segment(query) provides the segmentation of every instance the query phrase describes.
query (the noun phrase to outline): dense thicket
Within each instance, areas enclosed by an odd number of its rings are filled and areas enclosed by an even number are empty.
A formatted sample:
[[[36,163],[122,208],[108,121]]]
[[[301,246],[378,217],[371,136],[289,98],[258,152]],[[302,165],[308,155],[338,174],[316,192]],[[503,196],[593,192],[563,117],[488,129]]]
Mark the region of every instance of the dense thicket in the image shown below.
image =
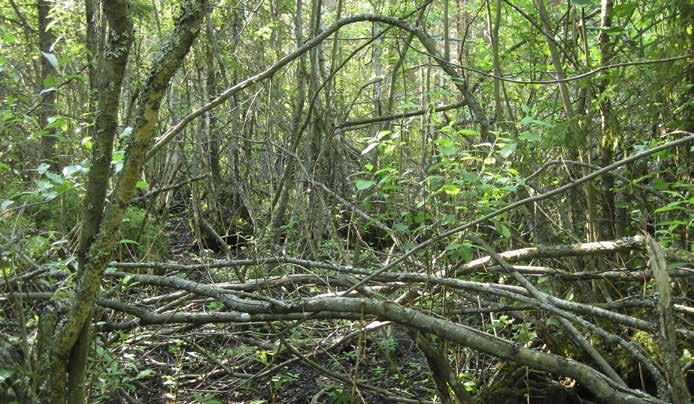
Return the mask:
[[[688,0],[442,0],[430,1],[276,0],[249,2],[242,0],[4,0],[0,2],[0,340],[0,401],[36,402],[482,402],[689,402],[693,380],[691,279],[694,275],[692,171],[694,142],[694,9]]]

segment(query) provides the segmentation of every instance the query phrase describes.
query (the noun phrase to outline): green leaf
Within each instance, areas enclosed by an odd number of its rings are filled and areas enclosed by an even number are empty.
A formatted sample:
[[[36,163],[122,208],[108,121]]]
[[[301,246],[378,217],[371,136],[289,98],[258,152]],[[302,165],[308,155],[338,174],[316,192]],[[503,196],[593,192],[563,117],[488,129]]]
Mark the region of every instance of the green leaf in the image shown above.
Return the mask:
[[[680,206],[679,207],[680,203],[678,202],[674,202],[661,207],[654,210],[654,213],[660,213],[675,210],[684,210],[684,208]]]
[[[610,27],[610,28],[603,29],[605,33],[610,36],[616,36],[621,34],[624,30],[624,28],[622,27]]]
[[[363,155],[367,154],[372,150],[378,146],[379,144],[378,142],[374,142],[374,143],[369,144],[366,148],[362,150],[361,155]]]
[[[137,241],[128,239],[123,239],[118,242],[120,244],[132,244],[139,245],[139,243]]]
[[[0,368],[0,383],[2,383],[4,382],[15,373],[13,370],[5,368]]]
[[[460,188],[453,184],[448,183],[448,184],[443,185],[441,188],[442,191],[448,195],[449,195],[453,196],[458,194],[461,190]]]
[[[519,134],[518,138],[525,141],[530,142],[537,142],[541,140],[541,136],[538,134],[533,132],[525,131]]]
[[[151,369],[146,369],[141,371],[136,375],[135,380],[137,380],[149,377],[153,375],[154,373],[155,372]]]
[[[376,184],[376,182],[371,180],[357,179],[355,183],[355,186],[357,190],[362,191],[370,188]]]
[[[394,225],[394,229],[399,232],[402,233],[407,233],[409,230],[409,226],[405,223],[399,222]]]
[[[472,260],[473,256],[473,252],[472,245],[468,243],[453,242],[446,247],[446,251],[448,255],[455,259],[461,259],[466,262]]]
[[[3,32],[3,40],[8,44],[13,44],[16,42],[16,38],[13,34],[9,32],[5,32],[4,34]]]
[[[457,132],[461,135],[475,136],[479,136],[479,132],[475,130],[471,129],[462,129]]]
[[[655,189],[660,191],[664,191],[668,190],[670,184],[662,179],[658,178],[654,180],[652,184]]]
[[[500,156],[504,158],[507,158],[516,151],[517,147],[517,143],[509,143],[505,145],[504,145],[499,152]]]
[[[148,189],[149,185],[145,180],[139,180],[138,182],[137,180],[136,187],[137,189],[141,189],[143,190]]]
[[[453,145],[451,146],[443,147],[440,149],[441,153],[445,156],[452,156],[456,154],[457,152],[457,148]]]
[[[664,226],[668,225],[673,227],[670,228],[675,228],[687,224],[687,222],[683,220],[664,220],[666,221],[661,221],[656,224],[660,226]]]
[[[124,128],[123,132],[120,134],[119,138],[122,139],[127,138],[132,133],[133,129],[134,128],[127,126],[129,127]]]
[[[52,191],[45,194],[44,195],[44,201],[48,202],[49,201],[53,200],[59,196],[60,195],[56,192]]]
[[[52,53],[48,53],[41,51],[42,54],[52,66],[56,69],[58,68],[58,61],[56,57]]]
[[[613,6],[613,17],[617,18],[621,18],[630,17],[634,11],[638,7],[633,3],[625,3],[621,4]]]
[[[379,140],[392,133],[393,132],[389,130],[385,130],[383,131],[379,131],[376,136],[377,139]]]
[[[57,174],[55,174],[49,171],[44,174],[49,180],[56,184],[62,184],[65,182],[65,178],[61,175]]]
[[[508,239],[512,236],[510,230],[505,224],[501,223],[496,223],[496,229],[504,238]]]
[[[82,171],[83,167],[80,165],[71,165],[63,168],[62,172],[64,177],[69,178],[74,175],[74,174]]]
[[[47,172],[50,167],[50,165],[46,163],[42,163],[37,167],[36,171],[40,174],[42,175]]]
[[[91,151],[93,146],[92,139],[91,135],[86,137],[81,140],[81,143],[84,148],[85,147],[86,150]]]
[[[421,211],[419,211],[415,214],[414,221],[417,225],[418,224],[424,223],[427,219],[428,218],[426,213]]]
[[[436,142],[438,143],[440,153],[446,156],[451,156],[457,154],[457,148],[455,144],[451,139],[446,137],[438,139]]]
[[[540,120],[534,118],[529,116],[525,116],[521,121],[521,124],[527,126],[540,126],[548,128],[551,128],[552,126],[550,123]]]
[[[44,78],[42,83],[44,88],[52,88],[56,86],[56,81],[54,76],[50,75],[45,78]]]
[[[56,128],[64,131],[65,130],[67,129],[67,121],[64,116],[57,115],[53,115],[55,116],[50,116],[48,119],[48,123],[45,128]]]

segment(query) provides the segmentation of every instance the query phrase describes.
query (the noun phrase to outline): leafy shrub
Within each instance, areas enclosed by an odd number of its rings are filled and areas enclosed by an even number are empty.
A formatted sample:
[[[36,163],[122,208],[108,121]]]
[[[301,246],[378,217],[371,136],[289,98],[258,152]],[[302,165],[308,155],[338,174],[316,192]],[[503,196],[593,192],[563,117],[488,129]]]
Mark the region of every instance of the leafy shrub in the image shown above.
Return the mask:
[[[156,218],[148,215],[146,210],[135,207],[130,207],[126,212],[120,231],[120,241],[115,255],[116,259],[123,260],[133,259],[160,260],[164,259],[168,257],[168,238],[164,230],[163,226],[155,222]]]
[[[85,170],[80,166],[70,166],[65,169],[66,175],[49,171],[49,164],[41,164],[34,171],[39,175],[30,179],[22,178],[19,174],[6,183],[0,183],[0,213],[20,212],[22,216],[30,219],[34,227],[49,231],[57,231],[66,233],[79,223],[81,202],[84,193],[82,183]],[[80,167],[77,171],[71,167]],[[5,171],[0,169],[0,175]]]

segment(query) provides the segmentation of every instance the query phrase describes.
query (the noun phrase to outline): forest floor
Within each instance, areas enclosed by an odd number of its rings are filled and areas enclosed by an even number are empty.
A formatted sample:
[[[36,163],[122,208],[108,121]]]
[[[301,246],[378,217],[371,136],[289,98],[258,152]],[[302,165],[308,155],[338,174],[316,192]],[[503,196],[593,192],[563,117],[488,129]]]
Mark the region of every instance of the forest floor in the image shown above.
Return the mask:
[[[287,350],[275,356],[278,340],[268,333],[263,325],[246,327],[209,324],[201,327],[188,325],[167,327],[130,334],[128,339],[137,343],[114,342],[120,345],[122,357],[138,358],[138,371],[147,369],[151,376],[137,381],[135,391],[117,395],[112,402],[174,402],[235,403],[351,403],[353,397],[359,397],[359,401],[368,403],[399,402],[329,378],[299,359],[262,377],[250,377],[282,362],[296,358]],[[425,359],[409,336],[395,327],[386,326],[377,331],[354,336],[343,343],[312,355],[311,360],[353,380],[356,374],[359,380],[401,396],[431,402],[436,393]],[[170,260],[179,263],[193,263],[200,260],[188,216],[173,216],[165,224],[169,242]],[[313,346],[301,346],[301,340],[311,341],[315,338],[337,340],[353,331],[354,327],[343,321],[337,328],[300,324],[296,333],[304,337],[290,340],[303,352],[311,352]],[[193,277],[205,277],[205,274],[192,274]],[[331,333],[335,328],[343,332]],[[217,255],[207,257],[224,259]]]
[[[106,342],[111,352],[119,352],[121,364],[136,357],[137,367],[129,372],[146,372],[148,376],[132,381],[129,389],[122,389],[108,402],[117,403],[149,402],[154,403],[350,403],[354,402],[375,403],[402,402],[396,398],[388,398],[354,385],[355,378],[371,386],[387,390],[391,395],[427,402],[436,402],[437,394],[426,360],[410,336],[397,326],[386,325],[374,331],[353,332],[368,324],[368,320],[358,322],[341,320],[327,323],[301,323],[285,334],[289,342],[316,364],[347,378],[349,383],[330,378],[310,364],[297,358],[285,348],[277,353],[280,341],[276,333],[288,324],[269,329],[265,324],[243,325],[209,324],[202,326],[190,325],[175,325],[135,330],[129,333],[126,340],[118,339]],[[527,371],[505,365],[483,355],[478,355],[476,363],[452,363],[465,378],[462,382],[472,390],[478,389],[476,381],[498,378],[505,394],[492,392],[490,397],[496,404],[576,402],[576,391],[549,380],[543,374],[531,375],[536,381],[531,401],[524,395],[528,381]],[[183,264],[201,263],[202,258],[187,215],[172,215],[165,224],[169,244],[170,260]],[[181,310],[202,311],[214,308],[204,301],[193,300],[181,306]],[[184,275],[193,279],[203,278],[210,280],[215,274],[201,272]],[[224,254],[205,251],[205,258],[225,259]],[[322,341],[320,350],[316,346],[316,341]],[[333,343],[349,335],[340,344]]]
[[[152,377],[139,384],[135,401],[142,402],[175,402],[179,403],[198,402],[251,403],[353,403],[352,397],[358,397],[357,402],[375,403],[400,402],[330,379],[311,367],[297,361],[263,378],[249,378],[254,374],[265,370],[268,366],[260,360],[262,349],[258,348],[253,352],[231,336],[227,337],[219,336],[207,338],[204,348],[200,340],[204,330],[195,330],[198,347],[192,347],[174,349],[176,341],[160,342],[157,347],[147,352],[146,356],[140,356],[141,369],[145,368],[153,370]],[[380,346],[370,339],[360,347],[353,343],[313,357],[321,366],[332,367],[329,363],[340,363],[340,373],[353,377],[356,373],[359,379],[373,386],[383,388],[403,397],[418,398],[430,403],[435,395],[434,385],[430,380],[426,362],[407,335],[397,335],[398,345],[390,355],[391,359],[386,359]],[[245,353],[238,366],[233,359],[222,361],[227,370],[198,352],[201,347],[209,352],[217,347],[215,352],[239,350]],[[287,352],[274,360],[281,362],[292,358],[291,354]],[[355,363],[355,354],[358,350],[362,352],[359,363]],[[133,402],[122,396],[114,402]],[[250,377],[238,377],[238,374],[245,374]],[[229,369],[236,374],[226,373]],[[254,355],[256,360],[248,361]]]

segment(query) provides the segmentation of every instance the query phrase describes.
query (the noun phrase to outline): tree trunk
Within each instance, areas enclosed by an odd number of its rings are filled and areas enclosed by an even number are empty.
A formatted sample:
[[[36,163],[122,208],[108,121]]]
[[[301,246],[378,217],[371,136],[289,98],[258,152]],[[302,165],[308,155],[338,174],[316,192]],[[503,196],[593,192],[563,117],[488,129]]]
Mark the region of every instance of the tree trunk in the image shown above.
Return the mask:
[[[501,0],[496,0],[494,6],[494,12],[491,11],[490,1],[487,1],[488,27],[490,33],[492,49],[492,57],[494,69],[494,75],[498,78],[494,78],[494,84],[495,116],[495,121],[502,121],[504,118],[503,105],[501,95],[501,90],[502,82],[498,77],[502,76],[499,52],[499,34],[501,19],[501,9],[502,5]]]
[[[81,370],[68,365],[70,354],[81,336],[86,339],[84,331],[98,294],[104,270],[111,258],[122,220],[133,196],[156,126],[160,104],[170,80],[184,58],[198,33],[201,21],[207,10],[207,2],[203,0],[186,0],[182,6],[182,11],[168,43],[163,46],[161,55],[156,60],[142,91],[136,117],[136,124],[126,151],[126,158],[109,206],[88,248],[78,272],[73,288],[68,291],[56,292],[40,317],[39,345],[35,348],[40,353],[37,373],[40,396],[44,402],[63,403],[66,398],[66,377],[68,372],[84,372],[84,366]],[[127,11],[127,1],[105,2],[105,9],[112,7],[108,12],[110,27],[119,21],[127,31],[130,26]],[[127,59],[128,48],[116,48],[111,57]],[[84,208],[91,211],[93,201],[87,201]],[[101,212],[90,212],[90,218],[99,217]],[[112,34],[109,39],[114,42],[122,37]],[[100,165],[104,162],[94,161],[93,166]],[[81,239],[90,239],[87,232]],[[50,321],[58,317],[61,321]],[[90,182],[104,179],[100,177]]]
[[[57,114],[56,103],[57,94],[56,85],[56,58],[51,49],[55,40],[49,26],[52,22],[51,13],[51,1],[45,0],[38,0],[37,6],[38,10],[39,43],[41,55],[40,72],[40,84],[42,100],[41,111],[41,153],[44,161],[55,164],[52,169],[57,169],[59,163],[55,154],[55,147],[57,140],[55,129],[48,127],[53,117]]]
[[[90,0],[86,0],[86,13],[88,28],[88,43],[92,56],[90,60],[90,86],[90,99],[96,100],[95,110],[91,111],[96,117],[92,138],[93,145],[90,170],[88,175],[86,197],[83,203],[81,227],[78,250],[78,259],[81,269],[87,265],[89,247],[94,239],[101,223],[110,176],[113,146],[118,124],[118,110],[121,88],[132,40],[132,24],[128,17],[128,1],[114,1],[104,4],[103,11],[109,23],[109,37],[104,58],[98,69],[93,62],[96,58],[94,20],[94,3]],[[89,319],[84,324],[69,360],[69,402],[74,403],[84,402],[84,381],[89,342]]]
[[[299,58],[296,72],[297,92],[292,115],[291,134],[289,141],[289,149],[294,155],[287,154],[285,158],[286,163],[271,206],[274,211],[273,224],[274,240],[279,240],[280,233],[279,228],[284,224],[284,220],[289,201],[290,193],[296,162],[294,161],[301,139],[302,119],[306,94],[306,83],[307,79],[306,66],[307,62],[305,54]],[[303,44],[303,35],[302,31],[303,17],[303,4],[302,0],[297,0],[294,21],[295,44],[298,50]]]
[[[604,75],[598,86],[597,96],[599,100],[601,131],[601,138],[599,143],[600,165],[606,166],[612,163],[617,131],[612,113],[612,106],[609,96],[604,95],[610,82]],[[614,189],[614,177],[607,176],[602,179],[602,202],[601,233],[602,239],[615,239],[617,226],[616,221],[616,210]],[[612,13],[613,5],[612,0],[602,0],[601,9],[601,25],[598,39],[601,58],[601,66],[607,66],[611,61],[613,44],[606,32],[612,25]]]

